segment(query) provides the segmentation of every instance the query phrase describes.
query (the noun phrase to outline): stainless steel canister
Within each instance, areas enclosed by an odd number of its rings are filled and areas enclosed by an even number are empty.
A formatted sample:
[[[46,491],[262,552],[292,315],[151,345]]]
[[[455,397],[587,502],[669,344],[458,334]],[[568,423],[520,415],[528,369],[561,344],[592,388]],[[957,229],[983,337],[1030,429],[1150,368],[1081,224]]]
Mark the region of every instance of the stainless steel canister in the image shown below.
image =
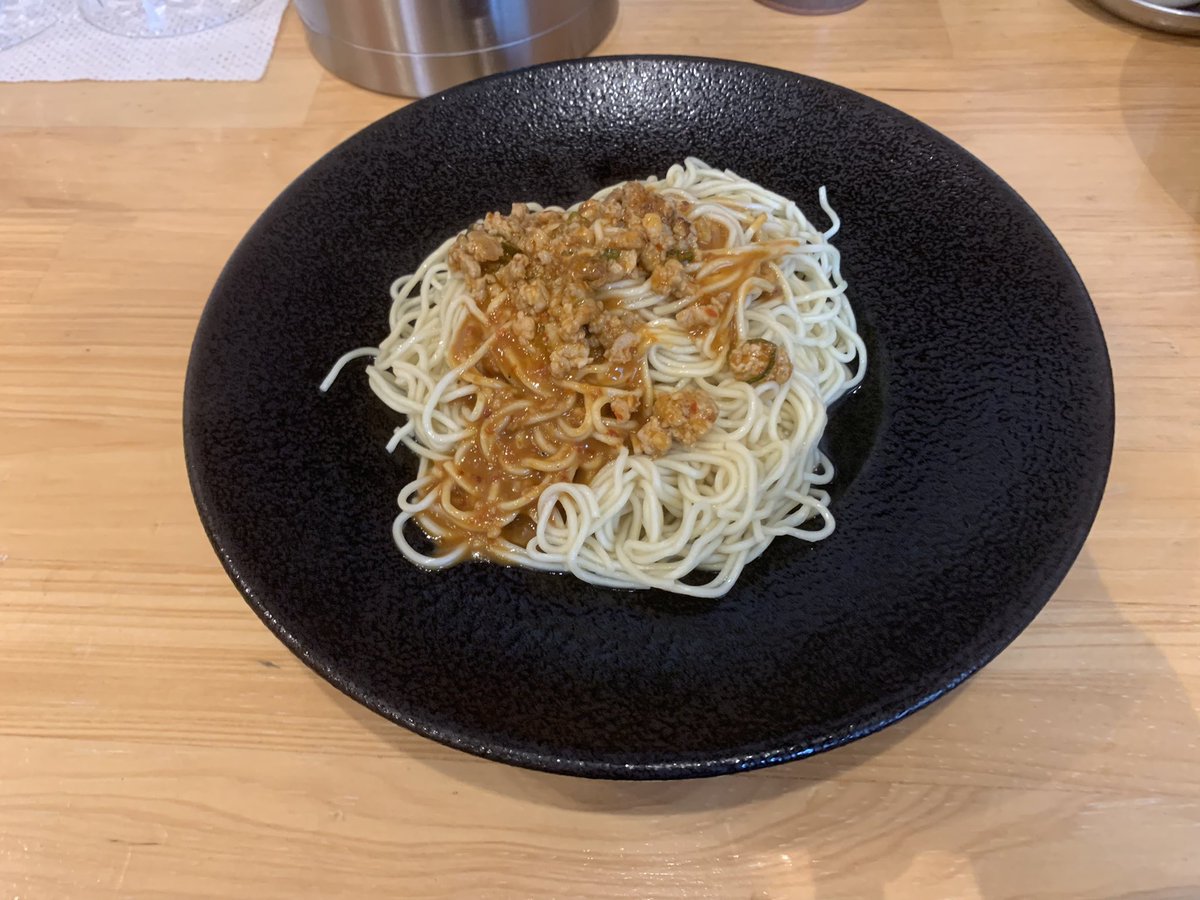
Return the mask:
[[[488,74],[542,62],[586,55],[605,37],[616,19],[618,0],[295,0],[313,55],[335,75],[373,90],[408,96],[427,96],[452,85]]]

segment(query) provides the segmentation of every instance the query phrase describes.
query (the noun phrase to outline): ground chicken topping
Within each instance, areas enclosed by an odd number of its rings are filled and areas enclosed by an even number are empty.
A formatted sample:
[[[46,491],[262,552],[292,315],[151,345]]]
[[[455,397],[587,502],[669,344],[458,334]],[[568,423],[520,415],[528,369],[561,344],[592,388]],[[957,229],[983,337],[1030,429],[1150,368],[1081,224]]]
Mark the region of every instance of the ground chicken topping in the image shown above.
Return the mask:
[[[672,439],[669,433],[662,427],[657,418],[651,416],[634,435],[631,441],[633,451],[650,457],[656,457],[664,455],[670,448]]]
[[[669,449],[673,438],[686,446],[691,446],[710,429],[717,419],[718,411],[715,401],[706,393],[696,388],[689,388],[674,392],[661,391],[656,394],[652,415],[634,436],[634,450],[650,456],[660,456]]]
[[[785,349],[771,341],[763,339],[753,339],[737,345],[730,353],[729,358],[730,369],[736,379],[752,384],[770,380],[782,385],[790,379],[793,367]]]
[[[613,416],[617,421],[624,422],[630,421],[640,406],[640,398],[635,395],[617,397],[611,401],[610,406]]]
[[[694,337],[698,337],[717,325],[721,318],[723,309],[729,301],[729,292],[723,292],[719,295],[708,301],[694,303],[679,310],[676,314],[676,321]]]
[[[589,338],[593,345],[593,355],[601,355],[610,350],[617,342],[630,336],[636,336],[644,321],[636,312],[621,309],[603,311],[589,326]]]
[[[695,263],[706,248],[719,247],[726,238],[724,226],[702,217],[689,221],[690,205],[639,182],[627,182],[597,199],[586,200],[571,212],[514,204],[507,215],[493,211],[457,238],[447,256],[451,270],[464,279],[474,306],[488,321],[474,319],[455,342],[464,357],[492,334],[493,346],[479,366],[485,377],[516,365],[527,388],[542,397],[558,396],[573,383],[579,391],[589,384],[609,391],[605,415],[614,429],[609,440],[624,441],[635,452],[659,457],[676,442],[689,447],[711,428],[717,417],[716,403],[700,389],[649,392],[642,378],[649,341],[648,314],[623,308],[606,288],[629,279],[645,281],[669,302],[681,301],[674,318],[698,343],[717,328],[728,329],[731,294],[726,290],[707,294],[695,278]],[[748,341],[733,348],[728,359],[734,376],[744,381],[786,381],[792,370],[785,353],[767,341]],[[759,257],[744,257],[748,275],[759,269]]]
[[[676,392],[660,391],[656,396],[654,404],[654,416],[675,439],[686,445],[693,445],[716,422],[718,411],[715,401],[706,393],[698,389],[689,388]]]
[[[520,352],[533,379],[586,380],[588,372],[608,373],[598,383],[639,392],[647,343],[646,320],[636,312],[600,300],[600,293],[609,285],[631,278],[647,281],[668,298],[688,298],[696,295],[696,284],[684,268],[699,252],[687,205],[638,182],[628,182],[598,199],[587,200],[571,213],[553,209],[534,211],[524,204],[514,204],[509,214],[490,213],[456,239],[447,259],[452,270],[463,277],[475,306],[485,314],[497,336],[496,353]],[[634,396],[609,404],[617,423],[636,423],[640,403]],[[485,337],[476,326],[475,345]],[[659,451],[662,440],[657,438],[651,445]],[[668,448],[674,431],[665,438]]]
[[[696,289],[679,260],[694,258],[697,247],[685,205],[637,182],[628,182],[599,199],[586,201],[570,214],[556,209],[531,212],[526,204],[514,204],[508,216],[492,212],[458,238],[448,256],[451,269],[465,278],[473,300],[489,317],[499,333],[515,335],[526,351],[539,349],[552,378],[569,378],[598,361],[621,364],[638,361],[644,353],[643,318],[627,310],[605,310],[595,295],[607,285],[629,278],[648,278],[670,296],[687,296]]]

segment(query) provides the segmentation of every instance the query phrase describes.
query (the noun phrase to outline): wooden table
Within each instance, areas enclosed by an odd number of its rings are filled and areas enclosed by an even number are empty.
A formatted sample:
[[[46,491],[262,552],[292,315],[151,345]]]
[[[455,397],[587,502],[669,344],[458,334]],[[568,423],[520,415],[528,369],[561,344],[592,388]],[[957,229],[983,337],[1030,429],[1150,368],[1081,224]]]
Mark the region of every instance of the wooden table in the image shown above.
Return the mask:
[[[939,128],[994,167],[1043,215],[1080,268],[1100,312],[1113,356],[1118,398],[1117,450],[1106,500],[1086,548],[1047,610],[999,659],[955,694],[887,731],[818,758],[747,775],[684,783],[599,783],[523,771],[449,751],[366,712],[312,674],[259,623],[225,577],[202,532],[187,487],[180,440],[181,389],[190,340],[208,291],[228,253],[262,208],[303,168],[340,140],[403,102],[357,89],[324,73],[307,54],[295,15],[289,12],[267,77],[259,84],[0,84],[0,899],[75,897],[608,897],[833,898],[1200,897],[1200,68],[1200,44],[1139,30],[1098,12],[1084,0],[876,0],[833,18],[788,17],[746,0],[625,0],[618,25],[599,51],[705,53],[789,68],[830,79],[891,103]]]

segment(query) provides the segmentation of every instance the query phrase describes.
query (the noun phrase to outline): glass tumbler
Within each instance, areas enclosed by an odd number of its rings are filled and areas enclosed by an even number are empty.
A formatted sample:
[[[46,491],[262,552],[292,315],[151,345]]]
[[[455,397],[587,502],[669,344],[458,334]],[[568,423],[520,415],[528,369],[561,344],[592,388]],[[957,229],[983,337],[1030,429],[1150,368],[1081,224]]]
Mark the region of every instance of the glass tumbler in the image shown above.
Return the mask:
[[[38,34],[57,22],[59,17],[56,5],[48,0],[0,0],[0,52]]]
[[[259,4],[262,0],[79,0],[79,10],[86,21],[106,31],[129,37],[162,37],[183,35],[217,27],[247,12]]]

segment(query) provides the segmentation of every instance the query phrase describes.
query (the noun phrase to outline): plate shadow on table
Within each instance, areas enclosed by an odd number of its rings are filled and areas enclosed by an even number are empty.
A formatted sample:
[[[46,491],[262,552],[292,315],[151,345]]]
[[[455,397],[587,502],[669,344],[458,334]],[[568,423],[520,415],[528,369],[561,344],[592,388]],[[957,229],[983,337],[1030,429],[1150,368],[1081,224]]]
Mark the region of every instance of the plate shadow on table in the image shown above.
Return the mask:
[[[1151,175],[1181,209],[1194,220],[1200,222],[1200,106],[1200,38],[1184,38],[1144,31],[1130,50],[1121,73],[1119,102],[1125,126],[1139,156]]]
[[[1068,0],[1071,4],[1092,18],[1136,38],[1125,61],[1119,83],[1119,104],[1126,129],[1139,156],[1151,175],[1183,210],[1196,221],[1200,221],[1200,167],[1195,164],[1197,148],[1200,144],[1200,38],[1158,32],[1120,19],[1089,0]]]
[[[1035,624],[989,669],[929,708],[873,735],[819,756],[752,773],[676,782],[598,781],[526,770],[429,747],[431,753],[413,756],[413,736],[343,697],[339,706],[384,746],[453,785],[581,816],[579,828],[595,827],[595,846],[606,846],[628,815],[661,818],[670,835],[690,819],[697,847],[663,862],[664,871],[643,871],[647,883],[701,883],[717,868],[742,873],[749,888],[781,860],[805,862],[812,897],[882,898],[895,885],[916,878],[933,857],[965,878],[955,889],[976,890],[979,896],[1007,895],[1014,866],[1043,870],[1056,853],[1087,854],[1099,883],[1128,884],[1147,859],[1161,859],[1162,800],[1147,804],[1148,795],[1188,804],[1196,786],[1187,780],[1188,746],[1200,743],[1200,722],[1179,676],[1157,646],[1115,604],[1094,561],[1085,552]],[[885,839],[888,848],[850,866],[827,850]],[[1112,852],[1103,817],[1143,818],[1145,827],[1126,829],[1120,852]],[[634,845],[627,856],[630,867],[658,865],[664,854]],[[1098,828],[1067,827],[1092,812]],[[1164,886],[1178,883],[1178,874],[1163,866]],[[1157,605],[1157,598],[1143,597],[1132,602]]]

